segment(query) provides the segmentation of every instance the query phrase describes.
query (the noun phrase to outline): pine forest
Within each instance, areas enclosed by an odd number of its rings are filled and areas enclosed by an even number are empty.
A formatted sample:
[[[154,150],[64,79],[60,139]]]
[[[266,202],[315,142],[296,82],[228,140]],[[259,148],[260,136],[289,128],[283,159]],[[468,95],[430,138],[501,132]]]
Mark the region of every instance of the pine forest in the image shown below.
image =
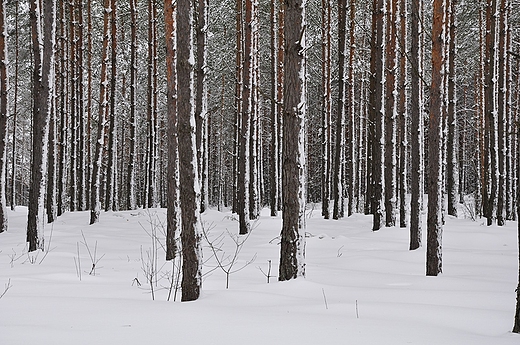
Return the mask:
[[[371,232],[382,232],[389,228],[406,229],[409,250],[425,249],[425,275],[436,276],[443,272],[443,229],[448,219],[467,218],[490,229],[518,221],[520,214],[520,0],[262,0],[67,0],[0,0],[0,239],[10,231],[9,215],[19,207],[27,207],[27,252],[47,251],[48,230],[67,213],[87,211],[91,228],[110,212],[167,209],[162,259],[181,262],[179,289],[182,301],[197,300],[203,290],[203,247],[208,242],[216,258],[219,249],[210,242],[202,215],[209,210],[231,213],[236,221],[228,230],[237,240],[237,249],[255,228],[263,209],[272,217],[281,217],[276,279],[283,281],[306,276],[306,215],[314,210],[331,223],[361,214],[371,217]],[[520,291],[517,287],[514,332],[520,333]]]

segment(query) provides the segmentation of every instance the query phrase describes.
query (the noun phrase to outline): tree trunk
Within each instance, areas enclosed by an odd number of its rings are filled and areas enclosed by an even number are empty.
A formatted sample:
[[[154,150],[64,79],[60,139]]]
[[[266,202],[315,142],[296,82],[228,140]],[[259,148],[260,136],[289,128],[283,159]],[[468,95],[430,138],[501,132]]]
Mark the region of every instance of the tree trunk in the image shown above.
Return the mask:
[[[304,168],[305,164],[304,147],[304,124],[306,108],[305,87],[305,0],[286,0],[285,5],[285,20],[284,99],[283,141],[282,186],[283,192],[282,197],[283,205],[279,275],[279,281],[289,280],[305,275],[304,259],[305,197]]]
[[[17,175],[17,144],[16,146],[17,138],[17,130],[18,122],[17,124],[18,104],[18,94],[19,86],[18,88],[19,70],[19,23],[18,25],[19,17],[19,3],[18,0],[15,4],[15,9],[14,38],[15,50],[14,73],[14,83],[13,116],[13,122],[12,137],[13,135],[11,158],[12,165],[11,176],[11,188],[10,201],[11,211],[15,210],[16,203],[17,183],[16,185]]]
[[[126,202],[128,210],[132,210],[136,208],[135,182],[136,140],[136,120],[137,72],[137,51],[138,47],[137,38],[137,23],[138,17],[137,4],[137,0],[130,0],[131,34],[130,63],[130,117],[129,124],[130,128],[129,139],[129,156],[127,170],[127,198]],[[170,19],[173,21],[173,12],[164,22],[170,30],[170,34],[173,35],[174,29],[174,23],[166,21]],[[173,5],[167,0],[165,0],[165,14]],[[173,69],[176,62],[169,62],[167,65],[171,70],[172,75],[174,75]],[[170,39],[166,35],[166,44],[172,44]],[[174,51],[174,47],[170,46],[172,50],[171,55]],[[168,105],[168,114],[170,110],[170,105]],[[167,54],[167,59],[172,57]]]
[[[168,146],[167,201],[167,224],[166,247],[166,260],[174,260],[177,252],[176,234],[179,226],[179,217],[178,213],[179,205],[178,180],[178,161],[177,120],[177,89],[177,85],[175,69],[176,63],[176,2],[175,0],[165,0],[164,4],[165,22],[166,54],[167,99],[168,139]],[[136,6],[136,0],[130,0],[132,7],[132,13],[137,17]],[[135,21],[133,21],[133,28],[135,28]],[[135,31],[132,32],[133,38]]]
[[[508,25],[507,10],[508,7],[507,0],[500,0],[500,15],[498,51],[498,83],[497,87],[498,95],[497,109],[498,135],[498,183],[497,206],[497,225],[501,226],[505,225],[506,217],[506,153],[507,145],[506,136],[508,136],[507,127],[507,106],[506,63],[507,55],[506,46]]]
[[[277,216],[278,210],[278,202],[279,186],[278,182],[279,178],[279,172],[278,165],[280,145],[278,130],[278,125],[279,109],[281,106],[277,99],[277,87],[278,66],[280,62],[277,56],[277,51],[278,43],[282,38],[278,37],[276,31],[281,24],[278,22],[277,13],[277,3],[280,3],[276,0],[271,0],[271,74],[271,143],[269,157],[270,161],[269,170],[270,174],[269,185],[270,196],[269,194],[270,215],[273,217]]]
[[[249,161],[250,147],[250,122],[252,110],[251,96],[252,90],[252,41],[251,26],[248,24],[244,26],[243,60],[242,63],[242,92],[241,90],[242,99],[239,136],[237,191],[237,209],[239,216],[239,234],[246,234],[250,229],[250,224],[249,205],[250,199],[249,195],[250,191],[250,165]],[[252,0],[246,0],[245,7],[245,23],[251,23],[252,17]],[[237,15],[242,19],[242,14]]]
[[[442,125],[443,80],[443,73],[445,61],[444,52],[445,31],[444,30],[444,16],[445,8],[443,0],[434,0],[433,7],[432,48],[432,80],[430,92],[430,110],[428,140],[429,177],[428,182],[428,209],[427,232],[427,242],[426,275],[431,276],[436,276],[442,272],[442,207],[441,203],[442,197],[441,149]]]
[[[397,44],[396,40],[397,36],[398,0],[392,0],[389,4],[387,12],[387,30],[386,41],[387,45],[386,56],[386,94],[385,99],[386,101],[384,118],[385,132],[384,136],[385,140],[384,157],[384,184],[385,216],[385,226],[392,227],[396,225],[396,142],[397,94],[397,53],[396,55]]]
[[[66,171],[67,159],[66,148],[68,140],[67,111],[66,105],[67,83],[67,60],[66,56],[67,52],[66,41],[66,5],[64,0],[60,3],[59,18],[60,23],[59,44],[60,65],[59,72],[59,88],[60,92],[59,101],[60,125],[59,150],[58,154],[59,158],[57,173],[57,179],[58,183],[57,190],[57,216],[61,216],[66,211]]]
[[[110,39],[109,34],[110,8],[111,0],[104,0],[103,33],[102,55],[101,60],[100,83],[99,91],[100,93],[100,99],[98,115],[98,120],[97,137],[91,181],[90,225],[99,222],[99,218],[101,207],[100,200],[101,174],[103,157],[103,153],[105,149],[105,134],[108,115],[108,104],[107,95],[108,73],[107,69],[108,61],[108,44]]]
[[[399,179],[398,177],[399,200],[400,228],[407,228],[407,199],[408,185],[407,181],[408,173],[408,119],[407,108],[408,104],[407,91],[408,84],[407,71],[407,37],[407,21],[408,17],[407,4],[407,0],[400,0],[400,33],[399,37],[400,41],[399,70],[399,96],[398,113],[399,127],[398,131],[399,135]]]
[[[33,148],[32,154],[31,183],[29,195],[28,220],[27,225],[27,240],[29,244],[29,253],[39,249],[44,250],[43,236],[44,224],[44,200],[46,188],[47,157],[49,120],[52,109],[53,80],[51,79],[54,74],[55,17],[56,13],[56,4],[55,0],[44,1],[42,10],[38,0],[32,0],[30,4],[30,17],[32,32],[33,56],[34,60],[33,81],[33,136],[32,140]],[[43,10],[43,26],[40,19]]]
[[[178,81],[177,88],[178,139],[180,191],[181,225],[182,229],[181,236],[183,261],[181,286],[182,292],[181,301],[190,301],[198,299],[202,283],[201,266],[201,252],[200,241],[201,237],[200,202],[200,195],[198,175],[195,130],[194,125],[195,117],[193,104],[194,100],[193,49],[193,4],[192,0],[177,0],[177,20],[176,24],[177,36],[177,60],[176,69]]]
[[[484,183],[482,192],[484,197],[484,215],[487,219],[487,226],[492,225],[497,200],[498,178],[498,165],[497,161],[498,151],[497,128],[497,101],[496,97],[497,91],[497,25],[497,0],[487,0],[486,17],[485,57],[485,95],[484,108],[485,120],[484,179]]]
[[[343,201],[342,159],[344,151],[343,150],[344,145],[343,138],[345,124],[346,100],[347,77],[346,64],[347,49],[346,42],[347,12],[347,5],[346,0],[339,0],[338,4],[338,71],[339,77],[337,110],[335,140],[334,163],[332,175],[333,175],[333,184],[332,189],[334,201],[333,218],[336,220],[340,218],[341,208]]]
[[[116,184],[117,180],[116,174],[117,170],[117,157],[116,108],[116,92],[117,70],[117,15],[116,17],[117,0],[111,0],[111,9],[110,13],[111,17],[110,21],[111,25],[111,62],[110,85],[110,109],[109,118],[108,141],[108,158],[106,174],[105,207],[105,211],[112,210],[118,210],[117,205],[117,188]]]
[[[321,0],[322,7],[321,11],[322,25],[321,35],[322,45],[322,106],[321,143],[322,147],[321,178],[322,190],[321,194],[322,204],[322,216],[326,219],[330,219],[330,196],[331,184],[330,182],[332,157],[331,156],[331,128],[332,102],[331,79],[331,65],[332,61],[331,56],[331,5],[330,0]]]
[[[411,135],[411,182],[410,180],[411,194],[410,223],[410,244],[409,249],[414,250],[421,247],[422,231],[422,220],[421,215],[423,200],[423,181],[424,175],[423,152],[423,101],[422,66],[423,62],[422,53],[422,42],[423,32],[420,24],[422,17],[423,5],[422,0],[412,1],[411,8],[411,25],[410,29],[411,41],[411,57],[410,61],[411,67],[410,90],[411,88],[410,101]]]
[[[347,131],[348,135],[347,141],[348,143],[348,149],[347,172],[348,180],[347,184],[348,188],[348,202],[347,215],[350,216],[357,210],[357,204],[359,196],[356,189],[359,182],[357,178],[357,170],[359,166],[359,162],[358,155],[359,145],[357,145],[358,135],[356,135],[356,128],[355,93],[355,89],[354,85],[355,81],[354,76],[354,69],[356,49],[356,34],[355,30],[356,8],[356,0],[351,0],[350,3],[349,37],[350,41],[349,48],[349,63],[348,78],[349,82],[348,87],[348,116],[349,122]],[[357,116],[358,121],[362,116]]]
[[[6,201],[6,193],[5,189],[6,183],[6,141],[8,110],[8,91],[9,87],[8,72],[8,53],[6,41],[7,36],[6,15],[6,10],[7,4],[6,0],[2,0],[0,3],[0,233],[8,230],[8,223]],[[13,141],[16,139],[13,135]]]
[[[384,172],[383,165],[385,134],[384,131],[384,104],[385,64],[384,50],[385,36],[384,18],[385,10],[385,1],[381,0],[374,0],[373,4],[371,58],[370,67],[370,88],[371,92],[370,97],[370,108],[371,130],[369,134],[372,136],[372,188],[371,200],[373,216],[373,231],[377,231],[381,228],[384,214]]]
[[[457,128],[457,124],[458,120],[456,102],[456,70],[455,61],[457,52],[456,49],[456,37],[457,25],[456,18],[457,0],[450,0],[450,9],[448,13],[449,22],[445,24],[448,30],[447,34],[448,44],[448,73],[447,80],[448,84],[447,95],[448,106],[447,111],[447,122],[448,130],[446,144],[446,186],[448,202],[447,209],[447,213],[452,216],[457,217],[457,211],[458,182],[457,155],[458,151]]]
[[[196,69],[196,88],[195,109],[196,129],[197,151],[198,163],[199,171],[198,175],[201,182],[201,213],[207,209],[209,204],[208,177],[208,149],[207,145],[208,139],[208,119],[207,104],[208,100],[207,79],[207,39],[209,16],[209,4],[208,0],[198,0],[197,3],[198,8],[197,12],[198,16],[197,20],[196,37],[197,52]]]

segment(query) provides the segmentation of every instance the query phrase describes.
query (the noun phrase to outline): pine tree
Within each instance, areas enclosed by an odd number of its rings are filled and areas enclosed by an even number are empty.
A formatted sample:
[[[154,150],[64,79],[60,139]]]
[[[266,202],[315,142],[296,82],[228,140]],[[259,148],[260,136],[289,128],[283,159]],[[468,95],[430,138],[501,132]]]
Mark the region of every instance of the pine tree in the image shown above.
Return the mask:
[[[422,0],[414,0],[411,5],[411,25],[410,29],[411,41],[411,56],[410,60],[411,68],[410,87],[411,91],[410,98],[411,138],[411,182],[410,180],[411,194],[410,225],[410,250],[418,249],[421,245],[422,233],[422,224],[421,215],[423,200],[423,178],[424,174],[423,153],[423,90],[422,79],[422,42],[423,33],[420,24],[422,17],[423,5]]]
[[[370,108],[371,132],[368,134],[372,136],[372,153],[371,172],[372,193],[370,196],[373,215],[373,231],[377,231],[381,228],[384,214],[384,171],[383,167],[384,147],[385,138],[384,131],[384,106],[385,62],[384,51],[385,29],[384,25],[385,1],[381,0],[374,0],[373,4],[372,27],[371,59],[370,64]]]
[[[105,147],[105,139],[106,125],[108,118],[108,73],[107,69],[108,61],[108,45],[110,38],[109,33],[110,11],[111,0],[104,0],[103,29],[103,37],[100,76],[100,85],[99,90],[100,94],[100,98],[98,114],[97,138],[91,180],[90,225],[99,222],[101,207],[100,197],[102,164]]]
[[[2,0],[0,3],[0,233],[7,231],[8,225],[6,202],[6,194],[5,190],[6,182],[6,137],[7,129],[8,107],[8,91],[9,87],[8,74],[8,59],[6,39],[7,37],[6,12],[7,0]]]
[[[306,23],[305,10],[305,0],[286,0],[285,5],[285,45],[286,49],[284,63],[284,108],[282,150],[283,161],[282,166],[282,201],[283,207],[279,275],[279,281],[289,280],[305,275],[304,252],[304,225],[305,197],[304,168],[305,164],[304,147],[304,124],[306,108],[305,87],[305,27]]]
[[[179,156],[179,170],[180,192],[182,257],[183,261],[181,286],[182,290],[181,301],[190,301],[198,299],[202,283],[201,266],[201,251],[200,242],[202,233],[200,215],[200,190],[198,176],[195,130],[194,126],[195,120],[194,105],[194,62],[192,57],[194,53],[193,44],[193,2],[189,0],[177,0],[177,19],[176,24],[177,38],[177,61],[176,65],[177,79],[178,148]]]
[[[445,6],[444,0],[434,0],[433,7],[432,50],[432,81],[430,91],[430,111],[428,141],[429,145],[428,152],[429,163],[428,200],[427,241],[426,275],[431,276],[436,276],[442,272],[442,207],[441,202],[442,198],[441,161],[442,112],[443,92],[443,71],[445,62],[444,51],[445,32],[444,29],[444,18]]]
[[[43,2],[43,9],[38,0],[31,0],[30,7],[30,14],[32,33],[32,48],[34,61],[33,78],[33,126],[32,149],[31,183],[29,195],[29,200],[27,230],[27,239],[29,252],[44,248],[43,238],[44,222],[44,200],[46,188],[47,156],[50,112],[52,111],[52,99],[54,80],[54,57],[56,4],[55,0],[48,0]],[[41,21],[43,12],[43,24]]]
[[[164,4],[165,22],[166,56],[167,97],[168,137],[168,172],[167,177],[168,181],[167,186],[167,224],[166,247],[166,260],[171,260],[175,259],[177,252],[176,234],[179,227],[179,219],[178,210],[179,206],[178,179],[178,165],[177,110],[176,97],[177,91],[175,67],[176,61],[176,0],[165,0]],[[136,16],[135,5],[135,0],[131,0],[132,12]]]

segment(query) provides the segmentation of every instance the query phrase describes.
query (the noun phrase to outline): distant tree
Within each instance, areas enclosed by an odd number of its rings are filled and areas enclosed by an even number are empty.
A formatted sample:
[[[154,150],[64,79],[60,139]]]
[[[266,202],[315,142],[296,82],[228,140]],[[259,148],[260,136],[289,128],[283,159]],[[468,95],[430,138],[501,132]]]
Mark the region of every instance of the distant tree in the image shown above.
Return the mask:
[[[6,9],[7,4],[6,0],[2,0],[0,3],[0,233],[7,231],[8,224],[6,202],[6,194],[5,190],[6,182],[6,141],[8,110],[8,91],[9,87],[8,74],[8,59],[6,39],[7,38]]]
[[[408,9],[406,0],[400,0],[399,3],[400,8],[399,13],[400,13],[399,52],[399,83],[398,90],[399,94],[398,109],[398,134],[399,156],[398,187],[399,203],[400,225],[401,229],[407,227],[407,205],[408,183],[408,156],[409,152],[408,141],[408,96],[407,91],[408,75],[407,71],[408,67],[407,59],[408,49],[407,41],[408,37],[407,22],[408,24]]]
[[[432,48],[432,79],[430,91],[430,111],[428,141],[429,176],[428,183],[428,204],[427,239],[426,275],[431,276],[436,276],[442,272],[442,249],[441,245],[442,235],[442,207],[441,202],[442,198],[441,161],[441,146],[443,87],[443,72],[445,60],[444,53],[444,46],[445,34],[444,27],[445,5],[444,0],[434,0],[433,7]]]
[[[517,224],[519,257],[519,265],[518,284],[516,290],[516,308],[514,322],[513,332],[520,333],[520,220]],[[517,147],[520,147],[520,125],[518,122],[516,125]],[[516,156],[516,170],[520,172],[520,150],[517,149]],[[516,208],[517,215],[517,219],[520,219],[520,202],[517,202]],[[520,188],[517,188],[516,194],[517,200],[520,200]]]
[[[130,127],[129,140],[129,156],[127,170],[127,197],[126,204],[127,208],[131,210],[136,208],[136,199],[135,186],[136,180],[135,176],[136,150],[136,141],[137,137],[136,128],[137,88],[137,55],[138,51],[137,30],[138,15],[137,4],[137,0],[130,0],[131,34],[130,61],[130,118],[129,122]],[[172,33],[171,27],[175,24],[168,21],[173,14],[166,16],[172,5],[168,0],[165,0],[165,22]],[[171,43],[166,35],[166,44],[167,49],[171,48],[167,43]],[[169,64],[170,69],[173,74],[174,62],[171,62],[173,67]],[[171,53],[166,55],[167,59],[171,57]]]
[[[371,54],[370,69],[370,126],[371,130],[368,135],[372,137],[371,143],[372,145],[371,179],[372,189],[370,197],[373,216],[373,231],[379,230],[382,226],[384,211],[384,171],[383,167],[384,147],[384,117],[385,111],[384,106],[385,60],[384,49],[380,48],[385,46],[385,37],[384,17],[386,9],[385,1],[381,0],[373,0],[372,28]]]
[[[486,5],[486,28],[485,41],[484,88],[484,116],[485,120],[484,137],[483,184],[482,188],[484,216],[487,218],[487,226],[492,225],[495,218],[498,188],[498,145],[497,134],[498,130],[497,115],[497,61],[498,53],[497,30],[498,13],[497,0],[487,0]]]
[[[386,22],[387,26],[386,43],[386,64],[385,68],[386,78],[385,110],[384,115],[384,136],[385,140],[384,147],[384,192],[385,214],[385,226],[390,227],[395,226],[396,220],[396,163],[396,132],[398,92],[397,91],[397,73],[398,69],[397,60],[397,31],[398,9],[398,0],[391,0],[388,6],[386,14],[387,18]]]
[[[322,44],[322,121],[321,127],[322,161],[321,173],[322,177],[322,216],[326,219],[330,219],[330,210],[331,174],[332,156],[331,152],[332,138],[331,124],[332,120],[332,103],[331,74],[332,62],[331,53],[332,55],[331,45],[332,41],[331,36],[332,5],[330,0],[322,0],[322,30],[321,34]],[[345,8],[340,10],[346,12]]]
[[[410,55],[411,74],[410,79],[410,112],[411,124],[410,128],[411,134],[411,179],[410,183],[411,193],[410,222],[410,242],[409,249],[412,250],[418,249],[421,245],[422,231],[422,219],[421,214],[423,202],[423,180],[424,176],[423,149],[424,130],[423,119],[423,89],[422,72],[423,58],[422,54],[423,36],[423,30],[420,24],[422,20],[423,4],[423,0],[417,0],[411,2],[411,21],[410,34],[411,38]]]
[[[346,64],[347,50],[346,40],[347,18],[347,4],[346,0],[340,0],[338,3],[338,55],[338,97],[337,106],[334,156],[332,173],[333,179],[332,191],[334,200],[333,213],[332,218],[337,220],[342,217],[342,205],[344,200],[343,191],[343,181],[342,177],[343,173],[342,168],[343,168],[342,159],[344,152],[343,148],[344,146],[343,137],[345,124],[347,77],[347,68]]]
[[[46,184],[48,137],[50,112],[52,111],[52,99],[54,80],[54,59],[56,4],[55,0],[42,1],[43,8],[40,7],[40,2],[36,0],[30,0],[30,16],[32,32],[32,48],[34,61],[33,78],[33,124],[31,182],[29,196],[27,231],[27,240],[30,252],[40,249],[44,249],[43,244],[44,214],[45,210],[44,203]]]
[[[100,195],[101,193],[101,176],[103,165],[103,158],[105,147],[106,124],[108,117],[108,73],[107,69],[108,63],[108,44],[110,40],[109,31],[111,0],[104,0],[103,29],[103,37],[101,57],[100,82],[99,90],[100,94],[98,111],[97,128],[97,136],[91,181],[90,224],[98,223],[101,209]]]
[[[304,169],[305,165],[304,146],[304,124],[306,108],[305,93],[305,31],[306,23],[305,10],[306,0],[285,0],[285,45],[284,74],[284,105],[282,163],[282,201],[283,207],[279,275],[279,281],[289,280],[305,275],[304,253],[305,191]]]
[[[447,63],[447,102],[447,125],[448,129],[446,143],[446,178],[447,206],[447,213],[452,216],[457,216],[458,176],[457,161],[458,145],[457,134],[458,136],[457,124],[456,81],[456,66],[455,64],[456,56],[457,12],[457,0],[449,0],[450,7],[447,12],[448,22],[446,23],[447,31],[446,36],[448,52]]]

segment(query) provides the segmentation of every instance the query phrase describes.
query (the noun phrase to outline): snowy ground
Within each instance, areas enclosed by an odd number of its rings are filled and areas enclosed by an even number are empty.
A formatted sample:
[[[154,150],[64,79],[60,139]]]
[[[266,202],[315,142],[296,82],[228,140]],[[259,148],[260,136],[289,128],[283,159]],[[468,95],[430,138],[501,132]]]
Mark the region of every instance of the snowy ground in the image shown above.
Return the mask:
[[[268,262],[272,263],[271,275],[276,276],[278,270],[280,217],[272,218],[265,212],[242,247],[232,270],[241,268],[253,259],[252,263],[229,276],[229,289],[226,289],[226,276],[220,269],[211,271],[215,262],[210,249],[204,241],[205,271],[202,296],[198,301],[186,303],[167,301],[172,264],[164,261],[164,251],[152,235],[162,239],[165,210],[102,213],[100,224],[88,226],[89,215],[85,212],[67,213],[45,231],[47,253],[28,255],[25,248],[25,230],[26,210],[21,207],[9,214],[9,232],[0,234],[0,295],[10,285],[0,301],[0,344],[89,344],[222,344],[470,344],[520,344],[520,335],[510,333],[513,323],[518,267],[516,222],[503,227],[486,227],[480,222],[448,218],[444,233],[444,273],[438,277],[425,277],[425,249],[408,252],[408,229],[385,228],[377,232],[371,232],[371,218],[360,215],[338,221],[324,221],[317,210],[308,213],[306,250],[306,278],[281,283],[273,276],[267,284]],[[210,211],[202,216],[210,238],[216,244],[221,233],[222,247],[217,253],[224,259],[232,255],[236,247],[233,241],[238,225],[230,214]],[[158,268],[153,282],[154,300],[145,274],[153,274],[153,266]],[[92,261],[98,264],[91,275]]]

